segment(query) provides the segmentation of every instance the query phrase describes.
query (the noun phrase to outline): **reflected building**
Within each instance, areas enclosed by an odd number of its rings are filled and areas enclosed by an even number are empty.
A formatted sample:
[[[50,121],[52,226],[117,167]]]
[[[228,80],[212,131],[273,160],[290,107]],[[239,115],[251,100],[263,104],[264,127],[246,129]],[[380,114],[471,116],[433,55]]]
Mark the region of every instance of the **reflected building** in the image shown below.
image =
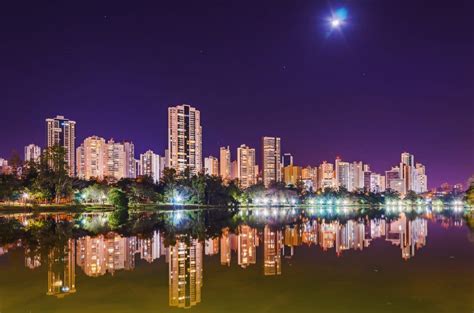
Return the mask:
[[[316,246],[318,243],[318,224],[316,220],[314,220],[314,221],[303,224],[302,241],[302,243],[309,245],[315,244]]]
[[[75,243],[74,239],[69,239],[66,245],[61,248],[57,247],[53,247],[48,254],[48,284],[47,295],[52,295],[61,298],[72,293],[76,293],[75,278]]]
[[[277,275],[281,275],[281,261],[282,239],[282,234],[280,230],[272,230],[270,226],[266,225],[264,229],[264,243],[263,241],[264,249],[264,275],[267,276]]]
[[[336,252],[339,256],[344,250],[354,249],[355,250],[361,250],[368,245],[368,242],[365,242],[365,225],[361,222],[357,222],[353,220],[349,220],[344,224],[340,224],[335,222],[337,230],[336,235]]]
[[[159,258],[161,254],[161,244],[160,233],[155,230],[150,238],[144,238],[138,239],[138,249],[140,254],[140,258],[150,263]]]
[[[417,218],[412,221],[407,218],[405,214],[401,214],[399,219],[388,224],[387,227],[387,231],[386,240],[392,243],[392,244],[400,246],[402,258],[406,260],[414,256],[416,250],[426,245],[427,227],[427,222],[425,219]]]
[[[215,238],[210,238],[205,240],[205,255],[209,255],[210,256],[215,255],[219,253],[219,238],[217,237]]]
[[[41,266],[41,256],[39,252],[40,251],[32,251],[29,247],[25,247],[25,267],[30,268],[28,269],[33,269],[37,268]],[[1,251],[1,247],[0,249]]]
[[[221,264],[224,265],[230,266],[231,256],[231,239],[229,234],[229,230],[230,229],[226,228],[222,230],[222,234],[220,240],[220,254]]]
[[[76,261],[78,266],[82,268],[83,272],[88,276],[95,277],[105,275],[107,272],[113,275],[116,270],[132,270],[135,266],[135,254],[137,251],[137,241],[136,237],[123,237],[118,234],[112,232],[106,235],[101,235],[94,237],[86,236],[77,240],[77,257]]]
[[[334,247],[335,242],[336,238],[336,234],[339,226],[338,222],[327,223],[323,220],[319,228],[319,243],[322,249],[325,251]]]
[[[295,225],[289,226],[288,224],[285,228],[284,233],[284,238],[283,255],[287,258],[291,258],[294,254],[294,247],[296,246],[300,246],[302,242],[302,238],[299,225]]]
[[[258,244],[256,229],[254,229],[247,225],[239,225],[239,233],[237,237],[238,260],[238,264],[243,268],[245,268],[251,264],[256,264],[256,247]]]
[[[373,219],[371,220],[370,221],[370,235],[371,239],[380,238],[385,236],[386,234],[386,221],[383,219]]]
[[[189,308],[201,302],[202,272],[202,260],[203,254],[202,243],[195,239],[183,235],[178,237],[175,245],[169,247],[169,305],[181,308]]]

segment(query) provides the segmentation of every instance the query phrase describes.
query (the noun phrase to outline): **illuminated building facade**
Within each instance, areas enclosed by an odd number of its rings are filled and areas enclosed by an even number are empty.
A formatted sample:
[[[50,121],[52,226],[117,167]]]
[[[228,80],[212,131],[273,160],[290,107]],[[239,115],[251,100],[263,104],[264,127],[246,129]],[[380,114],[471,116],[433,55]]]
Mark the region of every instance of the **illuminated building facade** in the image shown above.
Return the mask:
[[[138,167],[140,176],[147,176],[152,178],[155,183],[158,183],[161,177],[162,171],[162,165],[163,159],[160,155],[156,154],[151,150],[149,150],[144,153],[140,155],[139,163]]]
[[[228,146],[226,147],[221,147],[220,150],[220,168],[219,173],[223,180],[226,181],[230,180],[231,176],[231,156],[230,147]]]
[[[281,139],[278,137],[262,137],[262,161],[263,169],[262,167],[263,181],[264,185],[267,187],[273,182],[278,182],[282,181],[281,162]]]
[[[65,161],[68,168],[68,172],[70,176],[75,176],[75,155],[76,151],[75,144],[76,122],[71,120],[67,119],[63,116],[58,115],[54,118],[50,118],[46,119],[47,137],[47,147],[59,146],[64,148],[65,154]]]
[[[257,179],[257,175],[255,172],[255,149],[249,147],[245,145],[241,145],[237,150],[237,176],[241,188],[247,188],[255,184]]]
[[[219,174],[219,162],[217,158],[213,156],[209,156],[204,159],[204,173],[211,176],[218,176]]]
[[[41,155],[41,148],[38,146],[34,144],[30,144],[24,147],[24,158],[25,162],[39,162]]]
[[[202,171],[202,129],[200,119],[200,111],[190,105],[184,104],[168,108],[168,139],[169,161],[168,167],[174,169],[180,174],[188,168],[191,174],[197,174]]]

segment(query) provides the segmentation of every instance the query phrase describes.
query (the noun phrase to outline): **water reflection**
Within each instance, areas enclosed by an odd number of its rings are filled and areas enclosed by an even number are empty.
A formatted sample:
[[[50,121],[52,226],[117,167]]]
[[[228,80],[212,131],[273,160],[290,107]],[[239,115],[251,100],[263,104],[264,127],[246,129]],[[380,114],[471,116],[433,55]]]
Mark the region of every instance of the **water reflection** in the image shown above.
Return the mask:
[[[202,242],[192,238],[188,235],[180,235],[177,239],[176,244],[167,248],[169,257],[169,305],[184,308],[188,308],[201,302],[201,291],[203,272],[202,262],[203,256]]]
[[[54,247],[49,251],[48,258],[48,288],[47,295],[52,295],[60,298],[76,292],[76,287],[75,282],[76,278],[75,265],[75,240],[69,239],[64,247]]]
[[[463,225],[463,219],[429,214],[412,216],[404,213],[388,218],[382,215],[373,217],[361,216],[338,218],[308,215],[302,212],[293,215],[261,217],[256,215],[245,218],[233,216],[223,218],[212,215],[193,216],[191,221],[167,224],[165,218],[163,223],[153,224],[149,216],[138,217],[135,225],[140,224],[140,232],[132,234],[122,234],[110,231],[97,234],[86,233],[75,224],[70,232],[66,222],[73,223],[80,218],[69,215],[40,216],[16,215],[15,219],[25,225],[43,220],[47,232],[40,232],[41,236],[35,242],[34,235],[28,233],[16,241],[0,246],[0,256],[18,247],[23,247],[25,267],[35,270],[45,264],[47,268],[47,294],[59,298],[76,293],[76,284],[76,265],[88,277],[98,277],[108,274],[113,275],[117,271],[131,271],[135,269],[137,258],[148,263],[168,262],[169,307],[188,308],[201,303],[204,271],[203,256],[219,259],[223,267],[237,266],[245,269],[252,266],[261,266],[263,276],[284,275],[282,260],[293,258],[303,246],[342,256],[349,250],[360,251],[369,248],[374,240],[385,241],[400,250],[401,258],[407,260],[415,256],[416,251],[426,246],[428,234],[428,220],[441,223],[443,227],[459,227]],[[54,225],[54,236],[47,238],[42,238],[51,232],[48,225]],[[257,259],[258,250],[264,253]],[[142,225],[153,225],[151,230]]]

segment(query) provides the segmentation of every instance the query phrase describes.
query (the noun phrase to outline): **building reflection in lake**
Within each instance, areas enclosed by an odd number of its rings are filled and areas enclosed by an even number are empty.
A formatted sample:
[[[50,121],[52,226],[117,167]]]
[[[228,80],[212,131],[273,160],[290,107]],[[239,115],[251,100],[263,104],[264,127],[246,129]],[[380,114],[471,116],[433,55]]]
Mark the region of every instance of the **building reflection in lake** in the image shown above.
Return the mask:
[[[203,252],[202,243],[198,240],[186,235],[181,235],[176,238],[176,244],[169,247],[169,305],[181,308],[189,308],[201,302],[201,291],[203,270],[202,265]]]
[[[264,276],[281,275],[281,261],[282,239],[282,235],[281,231],[276,229],[272,229],[268,224],[264,228],[264,243],[263,241],[264,249]]]
[[[243,268],[245,268],[251,264],[256,264],[256,248],[258,245],[258,238],[256,230],[247,225],[240,225],[238,229],[238,240],[237,238],[238,244],[238,264]]]
[[[231,240],[228,227],[222,230],[222,234],[220,240],[220,256],[221,264],[224,265],[230,266],[231,258]]]
[[[161,256],[161,239],[159,231],[154,231],[150,238],[137,238],[136,236],[124,237],[114,232],[110,232],[105,235],[99,235],[94,237],[86,236],[77,240],[77,264],[87,276],[101,276],[107,273],[113,274],[118,270],[131,270],[135,268],[135,255],[139,254],[140,258],[150,263],[157,259]]]
[[[76,292],[75,279],[75,240],[69,239],[67,243],[64,247],[53,247],[48,254],[48,286],[47,295],[53,295],[60,298]]]
[[[120,270],[134,270],[137,257],[150,264],[163,257],[163,262],[168,262],[169,288],[169,305],[174,307],[189,308],[201,302],[201,290],[203,282],[203,255],[219,258],[222,265],[231,266],[232,254],[236,255],[236,265],[244,268],[257,263],[257,253],[263,252],[263,275],[268,276],[282,275],[283,260],[299,252],[298,247],[304,245],[310,247],[319,245],[323,251],[332,250],[339,256],[350,250],[360,251],[370,246],[372,240],[381,239],[400,249],[402,258],[406,260],[415,256],[415,252],[425,246],[428,233],[428,220],[421,217],[410,218],[402,213],[397,219],[375,218],[362,218],[343,220],[310,219],[305,217],[292,220],[291,224],[277,223],[268,220],[256,221],[252,225],[242,224],[232,231],[230,227],[224,228],[220,237],[211,238],[201,241],[187,234],[176,235],[169,247],[165,243],[164,236],[157,230],[146,236],[139,235],[126,237],[114,232],[93,236],[85,236],[78,239],[69,239],[61,245],[55,245],[43,254],[48,259],[42,259],[41,245],[30,246],[21,240],[0,247],[0,256],[24,244],[25,266],[34,270],[43,264],[47,266],[48,274],[47,294],[61,297],[76,292],[76,263],[86,275],[92,277],[100,276]],[[462,220],[456,220],[446,217],[434,219],[444,226],[462,226]],[[258,251],[260,238],[262,241],[263,249]]]
[[[386,240],[392,243],[392,244],[400,246],[402,254],[402,258],[406,260],[414,256],[416,250],[426,245],[427,229],[427,222],[425,219],[417,218],[412,221],[402,214],[400,218],[397,220],[390,222],[387,226]]]

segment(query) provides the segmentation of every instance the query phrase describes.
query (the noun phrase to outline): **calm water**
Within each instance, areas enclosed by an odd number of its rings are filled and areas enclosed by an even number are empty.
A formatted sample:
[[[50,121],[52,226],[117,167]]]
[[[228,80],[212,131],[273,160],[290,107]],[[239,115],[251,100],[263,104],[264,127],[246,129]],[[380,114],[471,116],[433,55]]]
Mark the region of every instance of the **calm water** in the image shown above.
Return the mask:
[[[31,233],[0,247],[0,312],[178,312],[187,307],[192,312],[474,312],[474,237],[462,217],[430,214],[393,214],[389,217],[339,216],[317,215],[296,211],[273,215],[271,209],[248,214],[220,215],[216,213],[188,214],[181,213],[158,218],[159,222],[146,215],[140,216],[130,229],[120,232],[90,231],[91,227],[99,229],[105,217],[101,215],[81,216],[60,215],[44,216],[15,215],[10,217],[18,220],[25,226],[47,218],[56,225],[43,234],[45,239],[35,240]],[[87,222],[90,226],[87,231],[79,228]]]

